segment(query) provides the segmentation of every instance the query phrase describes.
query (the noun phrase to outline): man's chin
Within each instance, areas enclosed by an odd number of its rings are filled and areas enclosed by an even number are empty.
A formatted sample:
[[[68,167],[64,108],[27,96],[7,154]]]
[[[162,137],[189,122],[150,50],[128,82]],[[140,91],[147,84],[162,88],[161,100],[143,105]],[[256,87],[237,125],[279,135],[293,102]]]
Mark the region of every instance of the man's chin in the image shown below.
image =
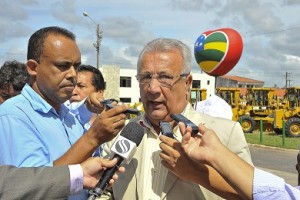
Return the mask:
[[[69,99],[70,103],[75,102],[79,102],[80,100],[75,98],[71,98]]]
[[[159,123],[159,121],[163,121],[165,120],[167,115],[166,113],[162,111],[155,110],[151,112],[150,111],[150,115],[149,113],[148,116],[151,120],[152,121],[157,121],[155,122]]]

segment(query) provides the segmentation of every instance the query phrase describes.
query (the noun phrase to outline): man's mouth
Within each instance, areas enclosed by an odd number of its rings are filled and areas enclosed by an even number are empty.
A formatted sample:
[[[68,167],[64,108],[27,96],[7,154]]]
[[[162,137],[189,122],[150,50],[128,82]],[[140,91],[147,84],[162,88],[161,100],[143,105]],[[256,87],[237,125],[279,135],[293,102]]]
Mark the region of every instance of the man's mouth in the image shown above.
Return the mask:
[[[75,87],[74,85],[70,84],[69,85],[65,85],[61,88],[63,88],[69,91],[73,91]]]
[[[156,107],[162,105],[162,102],[152,101],[150,101],[150,105],[153,107]]]

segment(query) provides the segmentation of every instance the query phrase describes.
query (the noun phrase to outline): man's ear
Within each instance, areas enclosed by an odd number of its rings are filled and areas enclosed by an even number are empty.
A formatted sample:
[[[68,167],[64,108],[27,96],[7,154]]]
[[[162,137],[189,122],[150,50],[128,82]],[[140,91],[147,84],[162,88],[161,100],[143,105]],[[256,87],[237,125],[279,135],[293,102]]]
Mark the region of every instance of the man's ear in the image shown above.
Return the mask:
[[[37,72],[37,70],[38,64],[35,60],[31,59],[27,61],[26,65],[28,74],[31,76],[36,76]]]
[[[104,99],[104,90],[99,90],[93,93],[97,94],[96,95],[98,100],[101,101]]]
[[[190,96],[190,92],[193,79],[191,74],[187,76],[185,82],[186,83],[185,86],[186,99],[189,100]]]
[[[193,79],[191,74],[187,76],[186,79],[186,90],[189,91],[191,87]]]

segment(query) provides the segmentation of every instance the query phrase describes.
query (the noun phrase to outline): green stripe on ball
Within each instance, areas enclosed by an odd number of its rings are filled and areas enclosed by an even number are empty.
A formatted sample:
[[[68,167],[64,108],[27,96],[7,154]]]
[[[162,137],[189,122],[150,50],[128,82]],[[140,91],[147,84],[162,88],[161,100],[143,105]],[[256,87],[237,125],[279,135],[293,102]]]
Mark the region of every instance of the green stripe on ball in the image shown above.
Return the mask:
[[[223,42],[227,43],[227,39],[223,33],[217,33],[219,32],[215,33],[214,33],[210,35],[205,39],[204,43],[217,42]]]
[[[206,50],[196,53],[195,56],[197,63],[199,63],[203,61],[215,61],[220,62],[224,55],[224,52],[218,50],[208,49],[210,50]]]

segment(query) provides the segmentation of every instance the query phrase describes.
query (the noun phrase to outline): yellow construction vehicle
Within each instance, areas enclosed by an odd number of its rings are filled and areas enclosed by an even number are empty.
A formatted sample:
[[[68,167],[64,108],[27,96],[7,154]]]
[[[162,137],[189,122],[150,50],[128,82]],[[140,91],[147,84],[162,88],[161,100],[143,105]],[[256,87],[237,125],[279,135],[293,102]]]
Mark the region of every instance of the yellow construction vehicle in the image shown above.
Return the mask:
[[[241,96],[241,88],[217,88],[217,94],[222,98],[229,104],[230,104],[232,108],[233,116],[232,120],[236,121],[240,121],[242,128],[245,133],[249,133],[253,131],[256,127],[257,121],[262,120],[267,123],[271,123],[275,120],[271,116],[274,111],[276,103],[274,99],[274,89],[270,88],[248,88],[246,96]]]
[[[283,122],[285,122],[285,131],[287,135],[294,137],[299,137],[300,135],[300,87],[291,87],[286,89],[286,92],[285,97],[282,103],[280,104],[278,109],[276,109],[274,116],[274,121],[273,125],[274,129],[275,132],[281,134],[282,132],[283,126]]]
[[[241,88],[234,88],[220,87],[216,89],[217,91],[217,95],[226,101],[232,108],[232,115],[233,113],[232,120],[234,121],[238,121],[240,117],[247,114],[246,100],[243,98],[242,97],[241,92]]]
[[[283,101],[280,101],[274,94],[276,89],[272,88],[251,88],[247,89],[247,93],[245,97],[241,97],[241,92],[240,88],[217,88],[217,95],[224,99],[227,103],[231,105],[233,114],[232,120],[236,121],[240,121],[242,128],[245,133],[249,133],[259,126],[257,126],[259,121],[263,122],[265,130],[273,130],[277,133],[281,135],[283,127],[283,121],[285,124],[285,131],[288,136],[296,137],[300,137],[300,87],[290,87],[292,88],[287,88],[285,97]]]
[[[190,102],[192,105],[193,106],[194,106],[196,102],[205,100],[207,95],[207,89],[203,88],[191,88],[190,95]]]
[[[272,129],[271,123],[272,124],[274,120],[274,112],[277,108],[277,100],[274,95],[275,88],[250,88],[247,90],[246,99],[247,103],[245,104],[247,105],[245,109],[246,110],[245,115],[240,116],[240,119],[244,132],[252,132],[255,128],[257,123],[261,120],[265,124],[265,128],[269,130]]]

